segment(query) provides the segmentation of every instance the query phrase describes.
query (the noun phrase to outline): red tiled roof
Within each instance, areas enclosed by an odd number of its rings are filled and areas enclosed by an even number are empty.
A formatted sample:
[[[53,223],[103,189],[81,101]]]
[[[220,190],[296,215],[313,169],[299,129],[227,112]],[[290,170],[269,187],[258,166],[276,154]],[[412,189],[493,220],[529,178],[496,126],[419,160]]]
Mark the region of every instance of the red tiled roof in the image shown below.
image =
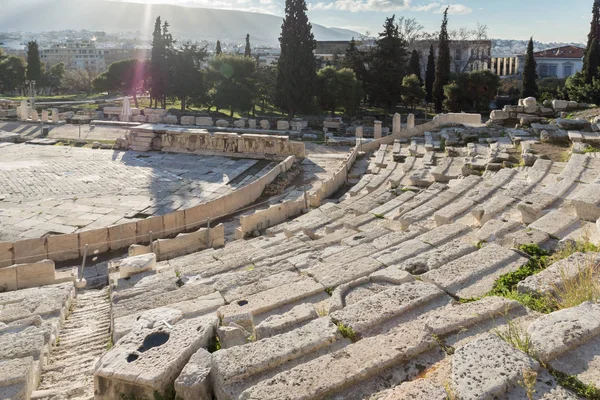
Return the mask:
[[[583,48],[572,46],[564,46],[533,53],[535,58],[567,58],[580,59],[584,57],[585,49]]]

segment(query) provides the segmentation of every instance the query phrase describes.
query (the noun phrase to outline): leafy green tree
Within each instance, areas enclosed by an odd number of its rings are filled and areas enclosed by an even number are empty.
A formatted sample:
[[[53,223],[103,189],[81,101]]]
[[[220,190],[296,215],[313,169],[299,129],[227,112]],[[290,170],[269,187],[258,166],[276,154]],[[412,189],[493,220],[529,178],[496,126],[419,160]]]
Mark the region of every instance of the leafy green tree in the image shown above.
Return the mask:
[[[286,0],[284,21],[282,25],[282,31],[279,39],[281,51],[277,66],[276,105],[287,112],[290,121],[297,112],[312,108],[316,87],[316,62],[313,52],[316,48],[316,44],[310,23],[306,14],[307,8],[305,0]]]
[[[586,83],[586,77],[582,72],[578,72],[567,79],[565,85],[569,100],[571,100],[583,103],[587,103],[600,104],[600,78],[592,78],[592,83]]]
[[[500,78],[495,74],[490,71],[486,70],[484,71],[476,71],[466,74],[461,74],[455,77],[454,81],[444,87],[444,94],[446,98],[444,102],[444,107],[451,112],[471,111],[482,112],[489,110],[489,104],[497,95],[500,85]]]
[[[317,97],[320,107],[334,115],[337,109],[342,108],[347,115],[354,116],[362,95],[362,89],[360,83],[356,78],[355,72],[348,68],[343,68],[338,70],[333,66],[327,66],[317,72],[318,86]]]
[[[461,84],[455,81],[444,86],[444,98],[443,106],[450,112],[460,112],[464,110],[469,110],[470,106],[469,97],[465,87],[461,86]]]
[[[553,99],[568,100],[568,94],[565,87],[566,79],[562,79],[554,77],[547,77],[539,80],[538,81],[539,97],[539,101],[542,102],[546,100],[555,100]]]
[[[434,50],[433,46],[431,44],[430,49],[426,71],[425,83],[426,97],[426,101],[429,105],[433,100],[433,90],[435,78],[435,69],[436,69],[435,65]]]
[[[251,51],[250,40],[250,36],[248,33],[246,36],[246,40],[244,56],[246,57],[250,57],[252,56]]]
[[[271,66],[257,67],[254,74],[254,81],[256,86],[257,98],[262,104],[262,111],[264,112],[266,107],[266,103],[272,104],[275,100],[275,94],[277,75],[277,71],[275,67]]]
[[[584,60],[583,71],[586,83],[592,83],[592,78],[598,78],[600,73],[597,68],[600,66],[600,51],[599,47],[600,33],[600,0],[594,0],[592,14],[592,19],[590,25],[590,30],[588,37]]]
[[[538,76],[537,71],[537,64],[535,60],[534,55],[533,39],[531,37],[527,49],[527,50],[523,72],[523,87],[521,95],[523,98],[532,97],[537,97],[538,95],[537,80]]]
[[[441,113],[443,110],[443,101],[445,97],[445,91],[444,87],[450,82],[450,62],[451,64],[449,45],[449,37],[447,28],[448,20],[448,6],[444,12],[443,19],[439,36],[438,47],[438,59],[436,64],[435,79],[433,89],[433,100],[435,104],[435,109],[436,113]]]
[[[201,48],[196,45],[185,43],[179,49],[175,50],[171,53],[169,86],[168,93],[170,97],[179,99],[181,104],[181,111],[185,111],[190,102],[196,104],[202,102],[205,96],[204,74],[200,71],[202,60],[203,62],[207,55],[206,47]]]
[[[474,71],[468,74],[467,75],[467,89],[470,102],[475,111],[480,112],[488,111],[490,102],[497,96],[500,85],[500,77],[488,70],[481,70],[479,71]]]
[[[408,72],[409,74],[413,74],[416,75],[419,81],[420,85],[423,85],[423,80],[421,76],[420,55],[420,54],[416,49],[411,52],[411,56],[409,61]]]
[[[146,90],[150,74],[150,62],[146,60],[129,59],[116,62],[111,64],[106,72],[103,73],[94,79],[93,83],[95,90],[102,92],[118,93],[133,96],[135,107],[138,107],[137,94]]]
[[[415,73],[404,77],[402,82],[403,90],[402,98],[405,103],[410,106],[414,112],[416,105],[423,101],[426,95],[425,91],[422,87],[418,77]]]
[[[211,95],[213,104],[219,108],[230,108],[232,117],[235,110],[247,113],[251,109],[255,95],[255,86],[254,79],[255,64],[252,58],[235,55],[225,55],[223,54],[214,58],[210,63],[210,80],[213,85]]]
[[[26,79],[26,65],[24,59],[14,56],[3,57],[0,57],[0,92],[5,93],[9,93],[14,91],[23,87]]]
[[[370,59],[368,84],[367,89],[371,103],[383,106],[390,113],[393,109],[402,98],[402,79],[406,72],[406,61],[407,53],[405,40],[400,35],[398,26],[395,22],[395,15],[386,19],[384,26],[384,30],[380,33]]]
[[[38,45],[36,41],[29,41],[27,45],[27,70],[26,74],[27,80],[33,81],[40,83],[42,78],[42,71]]]
[[[220,40],[217,40],[216,45],[215,53],[217,56],[222,54],[222,52]]]
[[[42,72],[41,87],[46,89],[47,94],[51,95],[53,92],[57,92],[61,89],[65,74],[65,67],[64,63],[58,63],[49,68],[45,68],[42,63]]]

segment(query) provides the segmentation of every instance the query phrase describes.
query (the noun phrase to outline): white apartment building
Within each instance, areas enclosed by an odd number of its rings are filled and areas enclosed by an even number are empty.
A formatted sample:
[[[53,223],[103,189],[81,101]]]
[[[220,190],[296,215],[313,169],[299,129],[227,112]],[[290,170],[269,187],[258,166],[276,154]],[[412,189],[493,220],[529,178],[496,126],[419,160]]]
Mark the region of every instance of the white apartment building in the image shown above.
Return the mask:
[[[78,41],[68,40],[66,43],[53,45],[49,48],[40,50],[40,60],[50,66],[63,62],[67,70],[68,69],[89,70],[98,73],[100,73],[106,70],[105,56],[110,51],[107,49],[97,49],[94,41]]]

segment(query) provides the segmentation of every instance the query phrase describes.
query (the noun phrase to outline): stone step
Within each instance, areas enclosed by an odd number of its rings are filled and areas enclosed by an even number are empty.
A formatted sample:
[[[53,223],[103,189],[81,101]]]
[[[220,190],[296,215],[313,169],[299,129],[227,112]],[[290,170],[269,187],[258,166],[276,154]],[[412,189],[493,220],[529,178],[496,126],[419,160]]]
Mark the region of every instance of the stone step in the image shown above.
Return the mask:
[[[538,356],[552,368],[571,376],[575,376],[583,382],[600,388],[600,304],[589,302],[585,302],[575,307],[564,309],[541,317],[529,325],[527,331],[531,338],[532,347]]]
[[[337,323],[341,323],[345,326],[352,328],[357,334],[362,335],[372,329],[376,329],[386,321],[400,316],[421,307],[425,307],[430,304],[445,297],[449,300],[443,291],[433,285],[417,281],[402,284],[389,289],[346,307],[341,310],[333,312],[330,316]]]
[[[572,229],[579,226],[579,220],[575,213],[564,209],[558,209],[550,212],[528,226],[531,228],[543,232],[553,238],[557,238],[561,239],[568,235]]]
[[[421,326],[404,326],[384,335],[366,338],[355,343],[349,345],[340,350],[325,355],[294,367],[262,381],[241,393],[239,399],[277,399],[300,400],[326,398],[343,389],[373,376],[395,365],[401,364],[435,347],[435,342],[428,332]]]
[[[508,196],[502,193],[497,193],[489,199],[482,204],[476,207],[471,211],[471,214],[475,219],[480,227],[496,215],[506,210],[509,206],[517,201],[515,197]]]
[[[571,201],[579,218],[587,221],[596,222],[600,217],[600,183],[592,183],[576,193],[571,200]]]
[[[513,251],[492,243],[485,246],[480,250],[450,262],[435,270],[422,274],[423,281],[433,283],[452,295],[462,298],[470,298],[483,296],[491,289],[496,278],[503,274],[517,269],[527,262],[526,258]]]
[[[218,399],[231,399],[238,398],[238,394],[251,382],[259,376],[290,362],[327,348],[336,342],[343,339],[337,328],[328,318],[321,318],[293,331],[244,345],[221,350],[213,354],[214,382],[213,388]]]
[[[294,303],[309,298],[318,294],[325,294],[325,287],[320,283],[308,277],[305,277],[301,280],[249,296],[245,299],[221,307],[217,310],[217,314],[225,322],[230,320],[234,321],[242,316],[256,316],[289,304]]]
[[[517,290],[521,293],[539,294],[544,295],[552,293],[558,288],[565,284],[564,280],[571,281],[577,278],[582,271],[591,264],[594,265],[600,263],[600,253],[575,253],[565,259],[558,261],[542,271],[526,278],[517,284]]]

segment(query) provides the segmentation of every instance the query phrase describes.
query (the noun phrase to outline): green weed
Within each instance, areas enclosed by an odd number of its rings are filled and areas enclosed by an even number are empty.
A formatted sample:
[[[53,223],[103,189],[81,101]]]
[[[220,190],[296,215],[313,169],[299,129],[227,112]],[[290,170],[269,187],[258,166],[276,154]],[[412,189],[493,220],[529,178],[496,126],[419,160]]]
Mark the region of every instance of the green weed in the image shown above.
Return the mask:
[[[359,338],[357,334],[352,328],[341,323],[337,323],[338,330],[343,337],[355,342],[359,340]]]

